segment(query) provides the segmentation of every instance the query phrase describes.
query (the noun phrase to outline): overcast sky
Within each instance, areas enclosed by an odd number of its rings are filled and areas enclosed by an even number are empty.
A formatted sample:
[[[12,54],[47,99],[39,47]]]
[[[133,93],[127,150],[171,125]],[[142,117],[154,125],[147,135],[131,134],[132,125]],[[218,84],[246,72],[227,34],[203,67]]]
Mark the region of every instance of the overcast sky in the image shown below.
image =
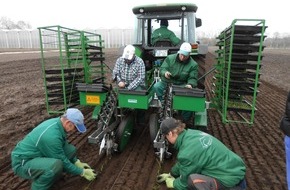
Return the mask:
[[[109,28],[133,28],[133,20],[134,16],[132,12],[132,7],[136,5],[147,3],[154,3],[165,2],[164,0],[83,0],[79,1],[67,0],[50,0],[46,1],[36,0],[6,0],[1,2],[0,17],[6,17],[15,22],[21,20],[30,23],[33,28],[55,25],[60,25],[64,27],[82,30],[88,29]],[[243,0],[239,1],[231,0],[211,0],[195,0],[191,1],[185,0],[184,2],[189,2],[194,3],[198,6],[197,17],[201,18],[203,25],[199,30],[209,33],[218,33],[230,25],[234,19],[265,19],[268,27],[266,32],[270,35],[276,32],[283,33],[290,33],[289,18],[289,14],[290,0],[284,0],[266,1],[258,0]],[[166,0],[166,2],[181,2],[179,0]]]

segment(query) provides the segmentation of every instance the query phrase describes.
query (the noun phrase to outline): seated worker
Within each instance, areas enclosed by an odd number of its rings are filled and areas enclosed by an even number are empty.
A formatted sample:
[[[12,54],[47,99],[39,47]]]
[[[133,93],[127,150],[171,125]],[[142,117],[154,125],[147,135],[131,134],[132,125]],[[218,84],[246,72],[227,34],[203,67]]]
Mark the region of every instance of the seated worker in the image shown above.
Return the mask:
[[[160,73],[161,81],[157,82],[153,87],[159,100],[162,100],[163,93],[169,83],[187,88],[193,88],[197,86],[198,65],[190,56],[191,51],[192,49],[190,43],[184,42],[180,47],[178,53],[174,54],[168,55],[163,62],[160,68]],[[192,112],[187,111],[183,111],[182,114],[183,119],[186,123],[191,119]]]
[[[142,59],[135,55],[135,47],[131,45],[127,45],[124,49],[123,54],[120,58],[117,59],[115,66],[113,70],[113,80],[116,80],[119,88],[124,88],[130,90],[141,90],[145,88],[145,65]],[[145,121],[144,117],[145,111],[143,110],[138,110],[136,111],[137,117],[137,124],[144,125],[145,125]]]
[[[161,40],[165,40],[166,39],[170,40],[173,45],[175,46],[179,44],[181,40],[177,37],[176,36],[172,31],[167,28],[168,26],[168,21],[165,19],[161,19],[160,24],[160,28],[157,29],[153,31],[151,38],[151,42],[153,46],[155,45],[157,41]]]
[[[73,108],[69,108],[62,116],[49,119],[41,123],[37,126],[16,145],[11,154],[11,165],[15,175],[32,181],[31,186],[31,190],[45,190],[50,189],[53,185],[61,176],[63,172],[69,173],[73,175],[78,175],[83,177],[90,181],[94,180],[96,178],[96,174],[87,163],[81,162],[76,155],[77,151],[76,147],[68,143],[67,134],[78,131],[83,134],[86,130],[84,123],[84,117],[80,110]]]
[[[119,88],[125,88],[129,90],[140,90],[145,87],[145,67],[144,63],[142,59],[135,55],[135,47],[131,45],[127,45],[124,49],[123,54],[122,56],[118,58],[114,67],[113,72],[113,77],[112,75],[113,80],[116,80]]]
[[[180,121],[173,118],[167,118],[160,124],[160,130],[170,144],[173,144],[175,149],[178,150],[176,164],[171,169],[170,173],[165,173],[157,176],[157,182],[161,183],[165,181],[167,188],[172,188],[178,190],[188,189],[189,190],[242,190],[246,189],[246,183],[245,178],[246,170],[246,166],[242,158],[227,147],[219,140],[211,135],[198,130],[185,129],[185,124]]]

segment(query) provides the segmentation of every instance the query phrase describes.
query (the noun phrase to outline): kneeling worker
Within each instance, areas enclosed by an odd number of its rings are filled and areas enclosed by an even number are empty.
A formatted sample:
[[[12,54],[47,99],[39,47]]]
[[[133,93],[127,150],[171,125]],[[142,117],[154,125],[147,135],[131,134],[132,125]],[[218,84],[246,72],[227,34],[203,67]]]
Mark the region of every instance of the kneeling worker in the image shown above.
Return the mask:
[[[62,174],[63,171],[75,175],[79,175],[90,181],[95,179],[96,175],[93,169],[91,169],[89,165],[80,161],[76,156],[76,149],[73,145],[69,144],[66,138],[68,132],[74,132],[77,130],[83,134],[86,130],[84,123],[84,116],[78,109],[70,108],[60,117],[49,119],[41,123],[30,132],[23,140],[19,142],[11,153],[12,165],[13,170],[16,175],[23,178],[32,180],[32,190],[45,190],[50,188],[53,184]]]
[[[177,156],[177,163],[172,168],[170,172],[159,175],[157,179],[158,182],[166,182],[167,187],[181,190],[185,189],[192,190],[229,190],[233,189],[238,190],[243,190],[246,188],[245,179],[246,167],[241,157],[236,154],[228,148],[220,141],[211,135],[198,130],[185,129],[185,124],[173,118],[168,118],[161,122],[160,128],[161,132],[174,147],[178,151]]]

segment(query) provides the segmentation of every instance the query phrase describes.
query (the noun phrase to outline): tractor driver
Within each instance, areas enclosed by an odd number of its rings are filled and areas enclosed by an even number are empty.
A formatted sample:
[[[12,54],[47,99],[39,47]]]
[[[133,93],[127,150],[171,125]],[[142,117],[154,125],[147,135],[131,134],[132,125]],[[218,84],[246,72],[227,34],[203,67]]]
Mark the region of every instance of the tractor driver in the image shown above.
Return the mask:
[[[113,70],[113,80],[116,80],[119,88],[125,88],[129,90],[140,90],[145,87],[145,67],[144,63],[142,59],[135,55],[135,47],[131,45],[127,45],[124,49],[123,54],[120,58],[117,59],[115,66]]]
[[[155,45],[157,41],[161,40],[165,40],[166,39],[170,40],[173,45],[175,46],[179,44],[181,40],[170,30],[168,28],[168,20],[164,19],[161,19],[160,24],[160,28],[157,29],[153,31],[152,35],[151,40],[153,46]]]
[[[176,164],[172,167],[170,173],[165,173],[157,176],[157,182],[161,183],[165,182],[168,188],[172,188],[180,190],[182,189],[197,190],[208,190],[237,189],[242,190],[246,189],[245,175],[246,171],[246,167],[241,157],[239,156],[228,148],[220,141],[211,135],[198,130],[185,129],[185,124],[180,121],[173,118],[168,118],[163,120],[160,126],[160,131],[174,147],[178,151]]]
[[[11,163],[14,173],[21,178],[32,180],[32,190],[45,190],[49,189],[57,179],[61,177],[63,171],[75,175],[79,175],[90,181],[95,179],[96,174],[92,168],[86,163],[81,162],[76,156],[76,148],[66,141],[67,133],[78,131],[83,134],[86,130],[84,123],[84,115],[77,109],[73,108],[69,108],[62,116],[46,120],[33,129],[24,139],[17,144],[11,154]]]
[[[159,100],[162,101],[163,93],[169,83],[187,88],[195,88],[197,85],[198,65],[190,56],[191,51],[192,49],[190,43],[184,42],[180,47],[178,53],[174,54],[168,55],[163,62],[160,68],[161,81],[157,82],[154,86],[155,91]],[[181,116],[182,114],[183,121],[188,124],[192,115],[192,111],[182,111]]]

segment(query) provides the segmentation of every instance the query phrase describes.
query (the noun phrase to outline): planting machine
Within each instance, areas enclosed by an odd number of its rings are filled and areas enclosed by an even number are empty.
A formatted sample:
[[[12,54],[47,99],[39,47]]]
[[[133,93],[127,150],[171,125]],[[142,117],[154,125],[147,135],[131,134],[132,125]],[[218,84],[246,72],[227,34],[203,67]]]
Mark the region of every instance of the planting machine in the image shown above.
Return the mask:
[[[207,45],[203,44],[196,39],[196,28],[201,26],[201,19],[196,18],[197,5],[189,3],[135,6],[132,10],[136,18],[135,37],[133,45],[136,49],[136,55],[142,58],[146,66],[146,89],[142,90],[130,91],[126,89],[119,89],[111,80],[111,69],[106,65],[103,51],[104,43],[100,35],[90,32],[80,31],[59,26],[39,27],[42,61],[42,68],[44,79],[47,111],[51,114],[63,113],[67,108],[79,105],[94,107],[92,118],[96,121],[96,130],[88,136],[88,141],[99,145],[99,152],[109,155],[116,151],[120,152],[124,150],[132,134],[133,129],[136,124],[135,115],[137,110],[144,110],[149,117],[149,125],[150,137],[155,151],[161,161],[171,154],[167,152],[168,143],[159,130],[160,123],[167,117],[177,117],[179,110],[193,111],[192,124],[194,128],[207,129],[207,108],[216,108],[222,116],[224,123],[235,122],[245,122],[252,125],[255,108],[255,102],[257,93],[260,64],[262,57],[265,24],[265,20],[236,20],[218,36],[217,51],[217,64],[207,72],[205,68],[205,56],[208,52]],[[164,94],[162,104],[158,99],[153,89],[153,85],[160,80],[159,69],[166,56],[179,50],[180,45],[174,46],[165,40],[158,42],[154,47],[151,43],[151,34],[160,19],[167,19],[181,41],[189,42],[192,46],[191,57],[199,64],[199,72],[198,87],[194,89],[187,89],[169,84]],[[213,75],[211,90],[205,88],[205,78]],[[242,121],[227,118],[232,116],[232,112],[237,114],[245,120]],[[57,57],[49,56],[53,51],[57,53]],[[246,22],[247,24],[236,25],[238,22]],[[206,96],[206,90],[211,94],[211,96]],[[208,101],[207,97],[214,97]]]

